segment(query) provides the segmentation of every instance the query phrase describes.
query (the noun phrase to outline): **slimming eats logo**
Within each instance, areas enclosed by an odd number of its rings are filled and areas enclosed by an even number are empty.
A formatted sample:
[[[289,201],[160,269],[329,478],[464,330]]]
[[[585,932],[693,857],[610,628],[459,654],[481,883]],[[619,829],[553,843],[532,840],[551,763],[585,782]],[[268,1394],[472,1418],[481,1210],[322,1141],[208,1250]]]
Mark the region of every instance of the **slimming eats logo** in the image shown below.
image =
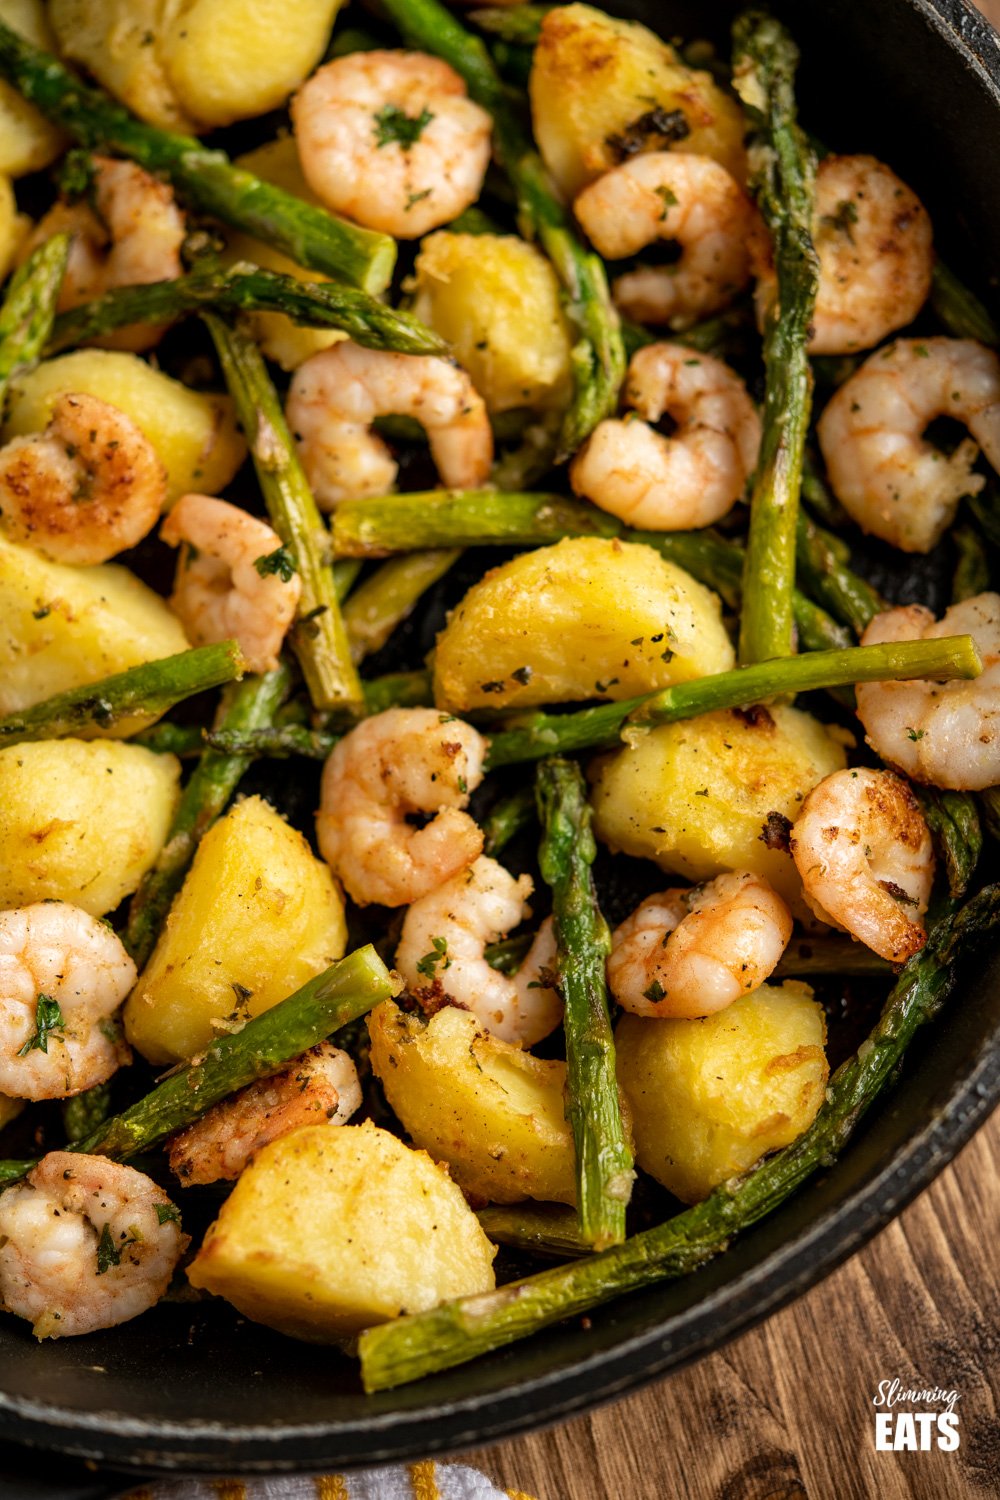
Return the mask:
[[[875,1447],[877,1451],[928,1451],[935,1448],[945,1451],[957,1451],[960,1441],[959,1418],[954,1408],[960,1398],[957,1390],[937,1387],[920,1389],[908,1388],[898,1379],[880,1381],[872,1405],[878,1409],[875,1419]]]

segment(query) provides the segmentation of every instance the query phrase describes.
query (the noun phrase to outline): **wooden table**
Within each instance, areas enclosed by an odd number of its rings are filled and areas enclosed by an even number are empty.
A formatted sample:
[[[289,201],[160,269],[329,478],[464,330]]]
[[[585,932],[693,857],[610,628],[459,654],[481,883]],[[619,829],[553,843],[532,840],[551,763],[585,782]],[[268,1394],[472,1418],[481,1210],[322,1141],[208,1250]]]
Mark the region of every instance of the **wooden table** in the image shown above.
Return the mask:
[[[800,1300],[721,1352],[618,1403],[549,1431],[498,1445],[469,1456],[493,1478],[542,1500],[892,1500],[981,1500],[1000,1493],[1000,1111],[935,1183],[875,1241]],[[959,1390],[960,1445],[957,1452],[876,1452],[874,1398],[880,1381],[898,1377],[905,1388],[945,1387]]]

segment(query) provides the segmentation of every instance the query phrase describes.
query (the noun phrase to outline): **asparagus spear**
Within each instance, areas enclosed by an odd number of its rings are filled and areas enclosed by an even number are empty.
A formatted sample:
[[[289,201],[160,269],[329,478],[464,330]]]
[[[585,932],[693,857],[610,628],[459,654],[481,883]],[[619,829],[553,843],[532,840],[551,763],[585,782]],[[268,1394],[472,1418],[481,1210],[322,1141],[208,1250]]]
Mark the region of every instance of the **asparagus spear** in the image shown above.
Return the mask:
[[[534,824],[536,817],[536,800],[532,786],[525,785],[495,804],[481,824],[484,835],[484,851],[495,859],[507,844],[520,833]]]
[[[335,283],[302,282],[291,276],[241,261],[232,266],[193,271],[174,280],[120,287],[59,315],[47,343],[50,354],[138,322],[167,323],[207,307],[232,311],[279,311],[301,326],[340,329],[362,346],[417,355],[438,355],[448,353],[444,341],[409,313],[395,310],[365,292]]]
[[[111,1086],[109,1081],[92,1086],[81,1093],[64,1101],[62,1107],[62,1119],[67,1141],[73,1143],[88,1136],[103,1124],[110,1114]]]
[[[915,791],[932,835],[936,854],[944,865],[950,897],[957,900],[966,895],[982,849],[982,833],[975,798],[968,792],[943,790],[931,787],[916,787]]]
[[[476,1212],[480,1224],[489,1239],[497,1243],[536,1254],[559,1257],[585,1255],[590,1247],[581,1239],[578,1218],[574,1210],[556,1205],[529,1203],[491,1205]]]
[[[20,268],[13,273],[0,308],[0,405],[11,375],[16,369],[39,358],[48,340],[68,257],[70,236],[61,233],[52,236],[36,248]]]
[[[789,35],[777,21],[761,12],[748,11],[734,24],[734,84],[760,133],[750,147],[752,182],[758,206],[772,237],[777,280],[776,293],[765,317],[763,352],[766,378],[761,449],[751,497],[740,636],[740,659],[747,664],[793,651],[793,608],[796,524],[804,445],[811,412],[812,377],[806,350],[818,286],[818,260],[811,240],[815,161],[797,124],[793,82],[799,54]]]
[[[168,132],[142,122],[96,87],[85,85],[56,59],[0,21],[0,75],[44,115],[74,136],[86,148],[128,156],[154,175],[166,176],[193,207],[264,240],[300,264],[378,295],[389,284],[395,261],[395,243],[387,236],[357,227],[234,166],[222,150],[207,148],[194,137]]]
[[[247,335],[212,313],[202,314],[209,329],[246,436],[272,524],[293,557],[302,583],[298,619],[291,638],[315,708],[361,713],[364,695],[353,663],[328,557],[329,537],[302,468],[279,401],[256,343]]]
[[[528,3],[510,7],[500,6],[486,7],[470,11],[467,18],[482,30],[508,43],[531,47],[536,45],[540,37],[542,23],[553,6]]]
[[[385,0],[385,8],[411,45],[444,58],[465,79],[471,97],[493,115],[496,154],[515,188],[521,232],[539,239],[564,287],[567,314],[577,335],[573,359],[574,392],[562,425],[559,458],[574,452],[602,418],[613,413],[624,372],[624,352],[618,320],[613,308],[602,261],[584,248],[576,234],[570,216],[558,198],[482,39],[471,35],[438,0]]]
[[[313,729],[303,725],[285,725],[281,726],[265,726],[256,730],[243,731],[224,728],[204,731],[201,736],[203,745],[228,757],[282,759],[294,757],[325,760],[341,736],[322,729]]]
[[[627,726],[633,733],[660,724],[675,722],[716,710],[737,707],[803,691],[851,685],[859,682],[978,676],[983,667],[971,636],[900,642],[823,651],[758,663],[668,687],[656,693],[564,714],[532,716],[519,727],[500,731],[491,736],[487,760],[489,768],[580,750],[615,747]]]
[[[985,545],[981,534],[972,526],[967,524],[953,528],[951,537],[958,554],[952,583],[952,603],[957,603],[986,591],[990,585],[990,571]]]
[[[634,1175],[632,1158],[622,1121],[615,1067],[615,1052],[606,992],[605,965],[610,949],[610,934],[599,907],[590,870],[597,851],[583,776],[576,763],[552,758],[538,768],[536,788],[542,831],[539,859],[542,876],[552,890],[559,987],[565,1006],[564,1023],[567,1065],[566,1112],[572,1128],[576,1155],[577,1210],[582,1241],[598,1248],[620,1243],[625,1237],[625,1214]]]
[[[400,624],[407,618],[423,594],[451,568],[460,555],[460,551],[440,549],[409,553],[386,562],[353,592],[344,607],[344,622],[352,661],[358,662],[381,648]]]
[[[819,527],[801,510],[797,520],[796,546],[799,569],[807,586],[833,614],[860,635],[875,614],[887,606],[875,589],[848,567],[849,549],[843,541]]]
[[[426,547],[493,545],[544,545],[567,536],[617,536],[622,530],[621,522],[592,505],[545,493],[506,493],[492,489],[465,491],[441,490],[390,495],[376,499],[346,501],[337,507],[333,520],[334,549],[338,557],[379,557]]]
[[[70,689],[32,707],[0,719],[0,746],[69,736],[86,737],[110,733],[125,720],[140,718],[153,720],[187,697],[227,684],[243,675],[244,665],[237,643],[232,640],[197,648],[149,662],[79,688]]]
[[[358,1341],[363,1381],[368,1392],[395,1386],[459,1364],[646,1285],[687,1274],[725,1249],[733,1237],[771,1212],[816,1171],[830,1165],[845,1147],[865,1113],[894,1076],[917,1029],[937,1014],[952,990],[959,965],[1000,920],[1000,886],[987,887],[956,914],[948,913],[935,927],[925,947],[903,969],[869,1038],[833,1075],[816,1121],[798,1140],[742,1175],[719,1186],[707,1199],[662,1224],[598,1254],[528,1277],[492,1292],[447,1302],[435,1309],[366,1330]]]
[[[819,937],[793,937],[772,974],[774,978],[803,977],[814,975],[857,976],[876,976],[894,973],[894,966],[861,943],[847,936],[831,935]]]
[[[123,942],[140,970],[150,956],[173,898],[179,889],[202,836],[221,814],[249,763],[245,757],[206,750],[184,789],[166,841],[154,866],[143,879],[132,900]],[[271,673],[247,678],[225,693],[216,725],[219,729],[252,730],[266,726],[288,692],[289,672],[283,667]]]
[[[990,314],[977,296],[965,286],[949,267],[936,257],[932,273],[931,304],[933,310],[950,334],[956,337],[975,339],[991,347],[1000,345],[1000,334]]]

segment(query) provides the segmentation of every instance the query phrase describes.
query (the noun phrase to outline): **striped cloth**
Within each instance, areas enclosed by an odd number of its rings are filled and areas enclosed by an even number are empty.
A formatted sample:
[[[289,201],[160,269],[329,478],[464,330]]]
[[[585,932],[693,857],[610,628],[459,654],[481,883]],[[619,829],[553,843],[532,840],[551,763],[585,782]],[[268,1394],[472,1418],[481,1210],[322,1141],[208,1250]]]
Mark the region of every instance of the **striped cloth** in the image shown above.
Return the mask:
[[[381,1467],[332,1475],[231,1480],[185,1479],[143,1485],[129,1491],[121,1500],[533,1500],[522,1492],[500,1490],[482,1473],[467,1466],[426,1461],[407,1466]]]

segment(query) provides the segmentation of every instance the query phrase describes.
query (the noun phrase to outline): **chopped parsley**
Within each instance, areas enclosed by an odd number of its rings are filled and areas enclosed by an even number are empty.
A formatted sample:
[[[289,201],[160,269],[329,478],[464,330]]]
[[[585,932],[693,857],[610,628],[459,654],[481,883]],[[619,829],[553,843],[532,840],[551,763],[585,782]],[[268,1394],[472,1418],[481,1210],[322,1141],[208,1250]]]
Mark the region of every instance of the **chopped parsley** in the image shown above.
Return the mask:
[[[858,213],[856,205],[851,199],[840,201],[834,214],[822,216],[822,223],[833,230],[845,233],[853,244],[852,226],[858,222]]]
[[[405,111],[392,104],[385,104],[374,116],[376,131],[376,147],[380,148],[395,143],[400,145],[403,150],[408,150],[419,140],[424,130],[434,117],[425,107],[418,116],[412,117],[407,115]]]
[[[180,1224],[180,1213],[177,1207],[171,1203],[162,1204],[158,1202],[155,1207],[158,1223],[161,1226],[170,1222]]]
[[[655,978],[648,987],[643,992],[644,997],[653,1003],[657,1003],[666,997],[666,992],[662,985]]]
[[[417,203],[429,197],[433,188],[427,188],[423,190],[409,193],[405,205],[404,211],[407,212]]]
[[[58,1001],[47,995],[39,994],[36,1001],[35,1031],[19,1050],[18,1057],[25,1057],[35,1049],[47,1054],[49,1038],[54,1031],[64,1029],[65,1023]]]
[[[660,215],[661,222],[666,219],[670,208],[677,206],[679,200],[673,190],[669,187],[665,185],[661,185],[654,189],[663,202],[664,206],[663,210]]]
[[[434,979],[437,966],[443,962],[443,969],[450,967],[451,961],[447,954],[447,940],[442,937],[433,937],[431,940],[432,950],[416,963],[417,972],[430,979]]]
[[[921,740],[925,735],[926,731],[923,729],[916,729],[912,727],[907,727],[906,732],[908,739],[914,742]]]
[[[97,1248],[97,1275],[103,1275],[113,1267],[118,1267],[121,1262],[122,1252],[127,1246],[138,1242],[138,1236],[134,1233],[128,1238],[123,1238],[120,1246],[116,1246],[112,1237],[109,1224],[105,1223],[102,1229]]]
[[[261,578],[277,574],[283,582],[289,582],[297,570],[295,559],[285,545],[281,545],[272,553],[258,557],[254,562],[254,566]]]

